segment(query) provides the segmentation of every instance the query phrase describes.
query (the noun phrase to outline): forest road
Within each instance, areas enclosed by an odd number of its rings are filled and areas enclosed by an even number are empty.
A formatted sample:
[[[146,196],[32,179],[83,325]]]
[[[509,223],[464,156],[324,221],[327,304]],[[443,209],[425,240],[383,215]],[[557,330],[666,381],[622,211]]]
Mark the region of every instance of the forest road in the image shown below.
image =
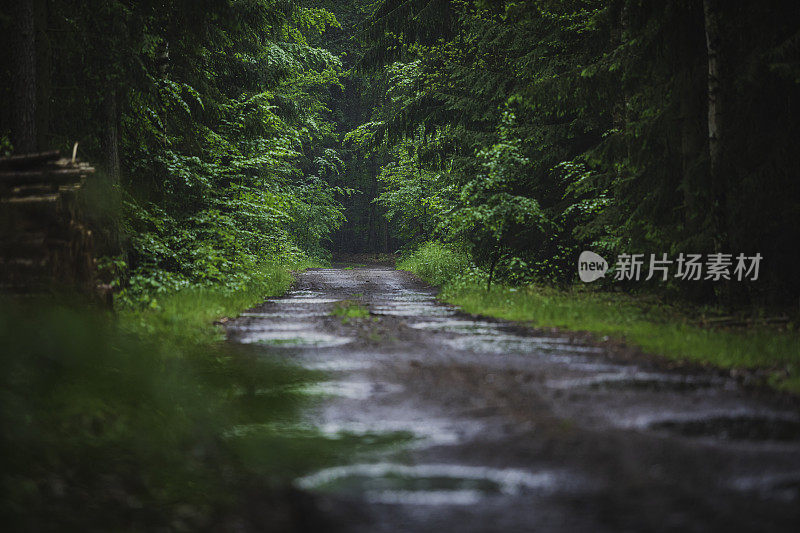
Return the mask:
[[[351,439],[362,444],[345,462],[296,479],[296,486],[309,494],[328,531],[384,532],[796,531],[800,520],[800,419],[796,406],[777,395],[751,392],[717,372],[672,370],[654,360],[623,360],[597,346],[560,334],[548,335],[507,322],[477,318],[435,301],[435,291],[409,274],[389,268],[313,269],[299,274],[294,288],[284,297],[266,302],[228,323],[230,341],[259,344],[268,356],[290,358],[307,367],[326,371],[327,380],[314,386],[322,400],[305,414],[306,421],[331,438]],[[370,316],[348,319],[330,314],[343,301],[357,302],[369,310]]]

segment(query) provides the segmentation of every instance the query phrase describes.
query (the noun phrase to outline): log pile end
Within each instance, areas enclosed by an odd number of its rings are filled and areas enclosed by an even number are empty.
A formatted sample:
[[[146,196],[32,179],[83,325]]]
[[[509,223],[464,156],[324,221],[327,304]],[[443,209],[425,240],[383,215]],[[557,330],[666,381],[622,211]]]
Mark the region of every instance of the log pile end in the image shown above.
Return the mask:
[[[87,176],[95,171],[91,166],[73,159],[61,158],[58,151],[16,155],[0,159],[0,288],[3,292],[22,293],[37,292],[50,289],[76,289],[81,292],[92,293],[95,288],[95,269],[91,232],[81,214],[78,198]]]

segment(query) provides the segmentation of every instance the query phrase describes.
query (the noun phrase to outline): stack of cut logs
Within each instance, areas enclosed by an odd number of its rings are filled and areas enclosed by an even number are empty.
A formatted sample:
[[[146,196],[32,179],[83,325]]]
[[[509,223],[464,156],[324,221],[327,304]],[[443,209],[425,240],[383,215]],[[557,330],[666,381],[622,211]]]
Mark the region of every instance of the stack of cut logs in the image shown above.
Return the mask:
[[[0,290],[7,292],[35,292],[52,289],[69,289],[89,293],[93,292],[95,272],[91,233],[80,215],[78,195],[87,175],[94,172],[93,168],[74,159],[62,159],[58,151],[0,157]]]

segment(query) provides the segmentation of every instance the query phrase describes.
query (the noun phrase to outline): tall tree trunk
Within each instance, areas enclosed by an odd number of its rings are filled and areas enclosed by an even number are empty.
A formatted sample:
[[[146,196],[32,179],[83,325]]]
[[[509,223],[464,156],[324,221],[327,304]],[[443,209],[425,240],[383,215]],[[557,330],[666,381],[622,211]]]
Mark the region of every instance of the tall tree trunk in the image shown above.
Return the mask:
[[[167,81],[169,74],[169,64],[170,60],[169,51],[169,45],[168,41],[164,41],[160,48],[158,55],[158,69],[160,80]],[[161,136],[161,142],[163,146],[167,146],[167,115],[166,108],[162,106],[161,113],[161,121],[162,125]]]
[[[718,171],[720,162],[720,132],[722,120],[722,104],[720,96],[720,31],[718,5],[717,0],[704,0],[703,5],[704,10],[708,63],[708,83],[707,87],[708,101],[708,136],[709,160],[712,177]]]
[[[684,221],[687,228],[693,227],[700,211],[697,204],[698,174],[696,169],[698,157],[702,155],[705,145],[703,127],[703,101],[697,91],[699,87],[692,82],[694,71],[690,69],[680,81],[681,85],[681,95],[680,99],[681,119],[681,167],[682,181],[681,185],[684,199]]]
[[[719,0],[704,0],[703,5],[705,24],[708,62],[708,82],[707,86],[708,108],[707,122],[708,130],[708,148],[712,222],[715,232],[715,247],[719,248],[724,246],[725,237],[723,233],[723,218],[725,211],[725,179],[723,167],[725,150],[724,125],[724,108],[723,79],[724,59],[722,48],[721,26],[720,21],[721,16]]]
[[[52,51],[51,42],[47,30],[48,9],[46,0],[35,0],[34,13],[36,60],[36,98],[35,115],[37,146],[39,150],[44,149],[48,143],[50,116],[50,102],[52,85],[51,80],[51,69]]]
[[[115,89],[111,89],[108,93],[103,103],[103,111],[105,126],[104,139],[105,162],[107,177],[110,183],[114,184],[118,184],[120,179],[119,135],[119,120],[118,110],[117,93]]]
[[[378,165],[375,156],[371,154],[370,159],[370,190],[369,197],[370,199],[368,232],[367,239],[367,251],[373,252],[378,251],[379,247],[378,240],[378,215],[374,201],[377,195],[378,183],[377,179]]]
[[[495,252],[492,256],[490,267],[488,275],[487,286],[487,292],[491,291],[491,287],[495,270],[496,267],[501,255],[499,252]]]
[[[420,194],[418,200],[421,213],[420,220],[420,230],[423,238],[427,240],[428,236],[425,227],[427,217],[426,202],[426,194],[425,185],[423,177],[423,169],[420,157],[420,150],[417,146],[415,150],[416,167],[418,179],[420,186]]]
[[[12,74],[12,120],[11,137],[16,153],[37,152],[36,116],[36,98],[37,94],[36,79],[36,39],[33,0],[16,0],[14,19],[16,30],[13,37],[14,48],[12,52],[13,61]]]

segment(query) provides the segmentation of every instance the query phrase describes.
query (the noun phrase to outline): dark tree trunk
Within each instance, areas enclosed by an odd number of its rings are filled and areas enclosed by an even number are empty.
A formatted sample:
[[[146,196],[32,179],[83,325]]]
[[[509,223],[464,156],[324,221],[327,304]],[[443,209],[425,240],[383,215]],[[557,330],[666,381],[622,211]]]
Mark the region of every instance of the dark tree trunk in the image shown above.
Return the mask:
[[[698,156],[702,155],[705,146],[703,130],[703,102],[696,90],[700,87],[693,83],[692,71],[689,71],[682,81],[681,98],[681,165],[684,219],[687,227],[694,227],[693,223],[696,219],[699,213],[697,202],[697,192],[699,188],[697,167],[698,163]]]
[[[158,69],[160,80],[167,80],[169,75],[169,64],[170,60],[169,51],[169,44],[166,40],[161,47],[158,56]],[[162,108],[161,113],[161,121],[162,125],[161,136],[161,142],[163,146],[166,146],[168,141],[167,136],[167,117],[166,108]]]
[[[722,104],[720,96],[720,29],[718,7],[717,0],[704,0],[703,5],[704,9],[708,64],[708,83],[707,87],[708,101],[708,138],[709,160],[712,177],[718,172],[720,161],[720,147],[721,143],[720,134],[722,119]]]
[[[36,111],[37,88],[36,83],[36,38],[33,0],[17,0],[14,13],[14,23],[15,29],[13,37],[14,48],[12,52],[13,61],[12,72],[12,120],[11,137],[16,153],[37,152]]]
[[[426,194],[425,185],[423,177],[423,170],[420,158],[420,151],[418,147],[415,151],[416,153],[416,162],[418,178],[420,185],[420,190],[419,205],[422,214],[420,220],[420,229],[425,240],[429,238],[424,225],[427,218],[426,202],[425,204]]]
[[[370,200],[370,204],[368,216],[368,230],[366,250],[372,252],[379,251],[378,236],[378,227],[379,223],[376,205],[373,201],[377,195],[378,184],[377,180],[378,166],[374,154],[370,158],[370,179],[371,179],[369,196]]]
[[[487,292],[490,292],[492,282],[495,269],[500,258],[500,253],[495,253],[492,257],[489,272],[487,284]]]
[[[708,110],[707,118],[709,169],[711,204],[711,219],[715,233],[715,248],[720,249],[725,247],[726,239],[723,220],[726,208],[726,185],[724,165],[725,149],[724,123],[725,115],[725,107],[723,79],[725,66],[721,30],[721,9],[719,0],[703,0],[703,6],[705,23],[708,65],[708,81],[707,88]]]
[[[36,96],[35,119],[36,126],[37,148],[42,149],[47,146],[50,120],[51,76],[51,69],[52,49],[50,39],[47,30],[48,25],[47,20],[48,13],[46,0],[35,0],[34,12],[36,59]]]
[[[111,184],[119,184],[120,173],[118,110],[117,94],[116,90],[111,89],[106,96],[103,105],[103,112],[105,124],[104,139],[105,162],[107,178]]]

